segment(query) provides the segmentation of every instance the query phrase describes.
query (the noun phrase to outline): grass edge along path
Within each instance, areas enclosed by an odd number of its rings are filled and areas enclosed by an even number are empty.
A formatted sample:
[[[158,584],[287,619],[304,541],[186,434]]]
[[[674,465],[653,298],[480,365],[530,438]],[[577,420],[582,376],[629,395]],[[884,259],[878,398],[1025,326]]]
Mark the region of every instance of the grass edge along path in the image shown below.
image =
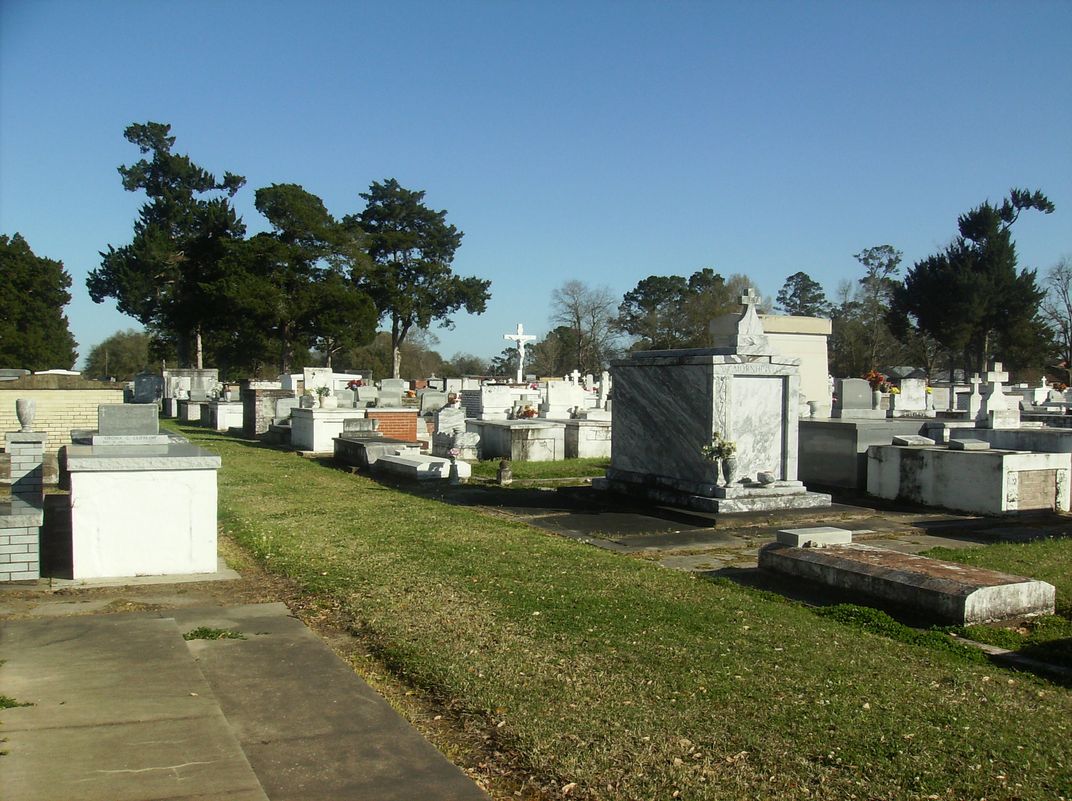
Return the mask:
[[[1072,692],[1043,680],[853,630],[802,608],[555,537],[533,528],[422,498],[285,453],[185,428],[192,440],[221,452],[220,517],[226,531],[274,571],[341,605],[401,678],[475,713],[488,714],[501,741],[522,755],[534,769],[576,784],[574,797],[617,798],[985,798],[1054,799],[1072,795],[1069,739],[1072,723]]]

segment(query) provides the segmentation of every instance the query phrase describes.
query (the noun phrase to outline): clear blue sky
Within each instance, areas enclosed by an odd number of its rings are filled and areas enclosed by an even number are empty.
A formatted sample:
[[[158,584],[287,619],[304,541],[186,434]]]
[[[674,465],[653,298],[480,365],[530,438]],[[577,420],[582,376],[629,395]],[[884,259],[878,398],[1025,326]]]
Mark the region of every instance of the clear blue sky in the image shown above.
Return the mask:
[[[404,2],[201,2],[0,0],[0,234],[23,233],[37,254],[62,260],[74,279],[68,315],[83,358],[96,342],[136,322],[89,300],[84,281],[106,246],[127,244],[141,196],[123,191],[115,168],[140,158],[121,133],[130,122],[171,123],[177,149],[218,174],[228,169],[248,178],[236,204],[252,233],[265,227],[252,204],[254,189],[274,183],[300,183],[340,216],[362,208],[358,193],[387,176],[427,193],[426,201],[465,233],[455,271],[492,280],[492,299],[484,316],[459,315],[455,331],[436,329],[442,354],[496,355],[518,321],[538,336],[547,332],[551,290],[573,278],[623,293],[649,274],[689,274],[702,267],[752,276],[761,294],[773,296],[788,275],[803,269],[833,294],[839,282],[860,275],[854,252],[886,242],[904,251],[905,267],[941,248],[953,237],[957,216],[986,199],[999,201],[1011,187],[1041,188],[1057,206],[1055,214],[1024,216],[1014,229],[1022,265],[1045,270],[1072,251],[1072,10],[1070,2]]]

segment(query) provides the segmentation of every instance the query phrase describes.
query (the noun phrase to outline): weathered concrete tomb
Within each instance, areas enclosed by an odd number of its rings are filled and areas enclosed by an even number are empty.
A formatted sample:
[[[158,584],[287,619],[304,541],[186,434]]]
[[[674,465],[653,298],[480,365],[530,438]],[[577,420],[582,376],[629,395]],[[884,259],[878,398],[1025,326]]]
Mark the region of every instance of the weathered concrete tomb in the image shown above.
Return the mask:
[[[759,553],[759,568],[809,580],[924,613],[938,621],[964,625],[1055,613],[1055,587],[1045,582],[984,569],[851,542],[810,547],[795,547],[780,541],[764,546]]]

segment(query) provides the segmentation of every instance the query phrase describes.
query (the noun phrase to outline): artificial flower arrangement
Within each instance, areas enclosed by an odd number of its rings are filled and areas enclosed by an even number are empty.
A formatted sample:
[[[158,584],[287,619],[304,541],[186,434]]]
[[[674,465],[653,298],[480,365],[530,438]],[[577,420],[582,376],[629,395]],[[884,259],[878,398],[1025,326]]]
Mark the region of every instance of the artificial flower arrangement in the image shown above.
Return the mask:
[[[701,447],[701,453],[705,459],[712,461],[727,459],[733,457],[736,451],[736,445],[734,441],[725,439],[716,431],[712,437],[711,441]]]
[[[887,376],[873,369],[864,376],[873,391],[890,392],[892,388]]]

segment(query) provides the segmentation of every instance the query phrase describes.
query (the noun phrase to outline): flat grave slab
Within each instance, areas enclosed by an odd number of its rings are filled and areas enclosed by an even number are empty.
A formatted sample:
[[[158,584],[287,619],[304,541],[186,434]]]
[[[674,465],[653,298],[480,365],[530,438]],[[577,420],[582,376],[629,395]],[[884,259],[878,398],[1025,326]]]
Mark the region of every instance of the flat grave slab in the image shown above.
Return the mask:
[[[950,450],[989,450],[991,447],[989,443],[985,441],[976,439],[950,439],[948,446]]]
[[[892,439],[892,444],[900,446],[931,446],[935,445],[935,440],[931,438],[920,435],[895,435]]]
[[[759,568],[798,577],[920,611],[942,621],[964,625],[1054,613],[1055,588],[1047,582],[860,544],[835,545],[822,548],[797,548],[774,542],[759,551]]]
[[[449,478],[451,464],[449,459],[420,454],[415,451],[381,455],[375,462],[376,470],[406,478],[420,480]],[[456,463],[459,478],[469,478],[471,474],[471,466],[466,462],[459,460]]]

